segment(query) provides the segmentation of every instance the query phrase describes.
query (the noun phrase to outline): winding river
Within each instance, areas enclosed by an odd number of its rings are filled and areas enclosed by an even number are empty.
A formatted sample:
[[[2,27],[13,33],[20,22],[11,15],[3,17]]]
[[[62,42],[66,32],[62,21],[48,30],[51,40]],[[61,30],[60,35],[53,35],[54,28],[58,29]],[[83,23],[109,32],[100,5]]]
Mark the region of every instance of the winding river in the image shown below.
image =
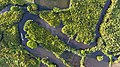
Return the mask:
[[[65,67],[65,66],[62,61],[61,61],[57,58],[56,58],[54,54],[46,49],[45,49],[41,47],[40,46],[34,49],[31,49],[26,46],[26,42],[28,41],[25,37],[26,32],[23,30],[24,25],[27,20],[32,20],[39,23],[40,22],[38,22],[40,18],[39,17],[39,16],[28,13],[30,12],[25,12],[24,16],[23,17],[19,23],[18,26],[20,35],[21,35],[22,44],[26,47],[23,47],[29,52],[36,56],[41,58],[46,57],[48,57],[50,60],[51,61],[55,63],[59,66],[62,67],[60,66],[64,67]]]
[[[48,57],[50,60],[51,61],[55,63],[60,67],[67,67],[63,64],[62,60],[61,62],[58,58],[56,58],[54,54],[46,49],[43,48],[39,46],[37,48],[33,49],[31,49],[26,46],[26,42],[28,41],[25,37],[26,32],[23,30],[25,22],[28,20],[32,20],[36,22],[47,29],[55,36],[57,35],[59,38],[60,39],[66,43],[67,45],[67,40],[68,42],[69,38],[61,32],[61,28],[54,28],[52,27],[48,24],[42,19],[37,15],[30,14],[30,13],[26,11],[26,10],[25,8],[25,13],[22,18],[20,22],[18,24],[19,33],[21,37],[21,41],[25,49],[29,52],[38,57]],[[100,37],[99,28],[101,23],[102,23],[104,16],[106,13],[107,9],[108,9],[111,2],[112,1],[108,0],[107,1],[101,13],[101,15],[96,26],[96,29],[95,34],[96,32],[95,43],[96,43],[98,38]],[[74,40],[70,40],[70,41],[68,45],[74,48],[79,49],[84,49],[94,47],[91,45],[87,45],[80,43],[78,43],[78,42]],[[86,66],[87,67],[91,66],[93,67],[100,67],[100,66],[105,64],[101,62],[101,63],[96,61],[93,57],[92,60],[91,60],[90,56],[88,59],[88,56],[86,60],[89,60],[85,62]],[[0,14],[5,12],[10,10],[7,8],[11,8],[9,6],[7,7],[1,11],[0,10]],[[91,64],[89,61],[92,61]],[[102,67],[104,67],[103,65]],[[95,66],[94,65],[95,63]]]

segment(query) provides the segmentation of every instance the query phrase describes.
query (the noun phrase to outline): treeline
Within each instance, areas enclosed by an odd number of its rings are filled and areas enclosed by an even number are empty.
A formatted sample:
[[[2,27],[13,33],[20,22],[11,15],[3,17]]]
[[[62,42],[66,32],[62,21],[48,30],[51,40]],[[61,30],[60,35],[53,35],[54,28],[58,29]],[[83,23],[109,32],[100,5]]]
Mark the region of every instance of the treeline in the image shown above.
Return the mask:
[[[97,0],[86,1],[74,0],[72,1],[71,2],[71,7],[68,9],[64,10],[57,8],[52,9],[54,10],[48,11],[44,11],[40,12],[40,17],[46,21],[50,26],[57,27],[59,26],[61,21],[62,21],[62,22],[64,26],[62,29],[62,32],[72,39],[74,38],[72,37],[76,34],[77,34],[76,41],[81,42],[85,44],[88,44],[94,40],[95,34],[95,28],[101,13],[102,9],[103,8],[106,1],[107,0],[101,0],[95,1]]]

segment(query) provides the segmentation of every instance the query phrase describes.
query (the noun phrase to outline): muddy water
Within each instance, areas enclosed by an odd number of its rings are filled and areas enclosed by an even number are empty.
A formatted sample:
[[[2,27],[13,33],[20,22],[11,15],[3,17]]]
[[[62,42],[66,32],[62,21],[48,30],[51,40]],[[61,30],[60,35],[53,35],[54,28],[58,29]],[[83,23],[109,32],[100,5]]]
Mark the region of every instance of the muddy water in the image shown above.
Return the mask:
[[[53,7],[57,7],[63,9],[70,7],[69,6],[70,0],[53,0],[55,1],[51,0],[35,0],[35,3],[39,4],[39,9],[41,10],[45,10],[43,9],[47,10],[55,8]]]

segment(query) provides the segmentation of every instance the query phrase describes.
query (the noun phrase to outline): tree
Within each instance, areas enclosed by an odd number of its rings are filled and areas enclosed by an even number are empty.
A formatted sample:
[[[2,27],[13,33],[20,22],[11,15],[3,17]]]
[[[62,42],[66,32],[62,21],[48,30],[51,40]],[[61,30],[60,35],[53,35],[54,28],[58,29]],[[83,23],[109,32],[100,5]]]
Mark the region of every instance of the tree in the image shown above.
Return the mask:
[[[31,48],[32,49],[36,48],[37,47],[37,43],[33,41],[30,40],[27,42],[27,46]]]
[[[26,2],[23,0],[11,0],[11,1],[13,4],[24,5]]]
[[[59,12],[61,10],[59,8],[55,7],[53,9],[54,12]]]
[[[103,56],[101,55],[100,55],[96,57],[98,61],[102,61],[103,60]]]
[[[27,9],[30,13],[37,14],[38,12],[38,6],[35,4],[29,4],[27,7]]]

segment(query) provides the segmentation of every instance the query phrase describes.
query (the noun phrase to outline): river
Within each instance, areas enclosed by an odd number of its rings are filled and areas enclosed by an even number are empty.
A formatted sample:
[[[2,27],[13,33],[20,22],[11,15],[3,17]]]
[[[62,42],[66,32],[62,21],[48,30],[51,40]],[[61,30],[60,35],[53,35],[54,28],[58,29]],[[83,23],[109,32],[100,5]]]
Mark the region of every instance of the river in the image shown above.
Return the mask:
[[[30,13],[26,11],[26,10],[25,8],[25,13],[22,18],[20,22],[18,24],[19,33],[21,36],[21,41],[25,49],[29,52],[38,57],[48,57],[51,61],[55,63],[60,67],[65,67],[65,66],[62,61],[61,61],[53,55],[54,54],[46,49],[42,48],[39,46],[37,48],[33,49],[31,49],[26,46],[26,42],[28,41],[25,37],[26,32],[23,30],[25,22],[28,20],[32,20],[36,22],[41,26],[45,27],[47,29],[55,36],[57,35],[59,38],[60,39],[66,43],[67,45],[67,40],[68,42],[69,38],[61,32],[61,28],[54,28],[52,27],[48,24],[42,19],[37,15],[30,14]],[[99,28],[101,23],[102,23],[104,16],[106,13],[107,9],[108,9],[110,4],[110,0],[107,0],[107,1],[101,13],[101,15],[98,22],[96,26],[96,32],[95,30],[96,35],[95,39],[95,43],[97,42],[96,40],[100,37]],[[87,45],[80,43],[78,43],[78,42],[74,40],[70,40],[69,44],[68,45],[74,48],[79,49],[84,49],[93,47],[94,46],[90,45],[85,44]],[[85,61],[86,67],[91,67],[89,66],[94,67],[100,67],[95,64],[97,64],[102,66],[103,67],[104,67],[102,62],[97,62],[95,58],[87,57]],[[9,11],[8,7],[7,7],[1,11],[0,12],[1,13],[5,13],[3,12]],[[96,53],[97,54],[100,52]],[[106,65],[106,62],[105,63]]]

